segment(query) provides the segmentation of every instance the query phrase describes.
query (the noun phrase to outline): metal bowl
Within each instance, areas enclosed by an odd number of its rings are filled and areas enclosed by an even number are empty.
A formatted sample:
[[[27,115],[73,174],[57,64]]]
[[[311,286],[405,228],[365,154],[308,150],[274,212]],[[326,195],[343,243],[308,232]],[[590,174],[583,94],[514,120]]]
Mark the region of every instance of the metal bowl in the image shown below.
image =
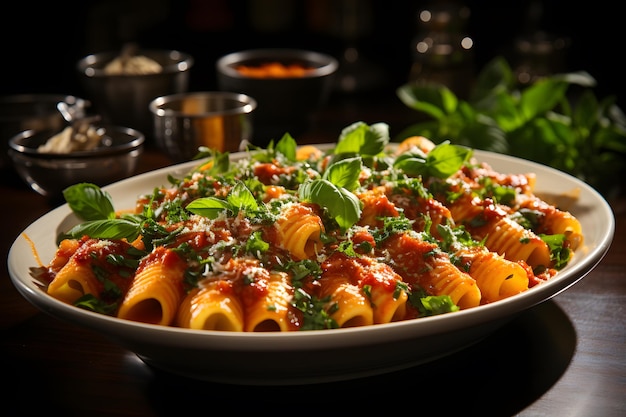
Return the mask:
[[[162,71],[158,73],[123,75],[116,75],[108,74],[105,70],[106,65],[119,56],[121,52],[105,52],[89,55],[78,61],[77,67],[80,74],[80,82],[87,96],[92,102],[96,112],[101,115],[104,122],[134,128],[150,136],[152,132],[152,121],[148,106],[154,98],[165,95],[185,92],[188,88],[190,70],[194,64],[194,58],[188,54],[174,50],[140,50],[135,54],[152,59],[161,65]]]
[[[88,151],[79,151],[68,153],[40,153],[37,148],[59,132],[58,130],[27,130],[20,133],[10,139],[8,153],[20,177],[34,190],[44,196],[54,199],[62,198],[62,191],[69,186],[77,183],[88,182],[101,186],[126,178],[135,174],[138,159],[143,150],[143,146],[145,138],[142,133],[131,128],[102,124],[97,127],[104,129],[107,144]]]
[[[218,86],[219,90],[243,93],[255,98],[259,106],[255,114],[255,131],[253,143],[264,147],[272,139],[278,140],[284,133],[288,132],[295,136],[304,131],[310,124],[313,113],[327,103],[332,90],[335,75],[339,65],[337,60],[332,56],[312,51],[296,49],[254,49],[231,53],[220,58],[216,64]],[[298,65],[312,70],[299,76],[275,77],[259,77],[246,75],[237,69],[241,65],[254,67],[266,63],[277,63],[285,65]]]
[[[257,106],[256,100],[244,94],[219,91],[204,91],[184,93],[159,97],[152,101],[149,107],[153,116],[156,142],[158,147],[170,156],[173,161],[180,162],[190,160],[198,153],[201,146],[224,152],[233,152],[241,150],[250,142],[253,130],[253,119]]]
[[[11,168],[11,161],[8,155],[8,143],[10,138],[26,130],[61,130],[66,122],[57,108],[58,102],[63,102],[83,113],[90,103],[86,100],[71,95],[55,94],[19,94],[0,97],[0,140],[1,148],[0,169]]]

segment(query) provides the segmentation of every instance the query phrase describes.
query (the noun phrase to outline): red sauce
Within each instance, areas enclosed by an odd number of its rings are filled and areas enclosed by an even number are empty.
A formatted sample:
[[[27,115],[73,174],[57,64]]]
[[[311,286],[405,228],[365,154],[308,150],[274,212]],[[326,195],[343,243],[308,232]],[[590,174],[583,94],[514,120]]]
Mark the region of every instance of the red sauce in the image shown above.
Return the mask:
[[[297,169],[293,166],[285,167],[278,166],[272,163],[257,164],[254,169],[254,175],[258,177],[259,181],[266,185],[271,185],[275,180],[278,176],[291,174]]]
[[[388,252],[390,258],[390,264],[397,273],[410,285],[419,284],[420,277],[423,275],[424,271],[428,269],[427,260],[437,248],[437,245],[416,239],[403,234],[396,234],[385,240],[382,248]]]
[[[356,251],[362,254],[366,254],[370,252],[369,250],[365,250],[368,246],[372,249],[376,247],[376,243],[374,238],[369,231],[364,229],[361,229],[354,233],[352,237],[352,241]],[[369,245],[362,245],[366,243]]]

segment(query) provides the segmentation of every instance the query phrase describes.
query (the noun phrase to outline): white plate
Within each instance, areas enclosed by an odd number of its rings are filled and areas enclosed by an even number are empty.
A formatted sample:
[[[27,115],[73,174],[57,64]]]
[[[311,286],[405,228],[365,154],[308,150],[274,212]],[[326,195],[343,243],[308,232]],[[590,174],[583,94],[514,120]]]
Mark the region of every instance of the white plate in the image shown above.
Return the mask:
[[[558,198],[581,222],[585,239],[584,247],[578,249],[572,262],[554,278],[523,293],[498,302],[454,313],[393,323],[355,328],[281,333],[238,333],[211,331],[200,331],[136,323],[89,312],[63,303],[46,294],[34,281],[28,268],[36,265],[31,245],[22,235],[18,236],[8,254],[8,268],[12,281],[22,295],[35,306],[56,317],[103,333],[113,341],[135,353],[146,363],[155,367],[192,378],[225,383],[276,385],[334,381],[378,374],[406,368],[451,354],[481,340],[519,313],[560,293],[579,281],[597,265],[609,249],[614,234],[615,222],[611,208],[600,194],[581,181],[551,168],[508,156],[476,150],[475,156],[500,172],[515,173],[533,172],[537,174],[537,192],[549,199]],[[141,175],[104,187],[112,195],[116,209],[133,207],[138,196],[152,191],[154,187],[168,184],[166,175],[182,176],[198,162],[188,162]],[[39,218],[24,231],[34,244],[41,260],[47,264],[56,251],[55,238],[60,231],[65,231],[77,221],[68,206],[64,205]],[[567,195],[577,195],[577,199],[569,199]]]

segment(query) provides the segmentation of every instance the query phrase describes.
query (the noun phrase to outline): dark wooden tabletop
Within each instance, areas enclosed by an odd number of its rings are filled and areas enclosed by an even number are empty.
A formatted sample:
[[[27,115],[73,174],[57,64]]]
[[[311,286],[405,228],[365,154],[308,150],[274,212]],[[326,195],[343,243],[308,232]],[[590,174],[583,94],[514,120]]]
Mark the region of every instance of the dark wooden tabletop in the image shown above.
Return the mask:
[[[373,377],[315,385],[270,387],[232,386],[188,379],[151,368],[135,356],[95,332],[54,318],[38,310],[22,297],[11,283],[6,266],[0,272],[0,357],[3,380],[1,414],[8,416],[57,414],[64,416],[182,416],[195,414],[210,415],[225,409],[241,412],[248,410],[275,415],[332,415],[383,410],[423,415],[434,412],[438,415],[527,416],[626,416],[626,328],[624,319],[626,300],[626,199],[622,197],[610,202],[615,214],[616,230],[612,246],[600,264],[582,280],[554,298],[523,313],[480,342],[462,351],[424,365]],[[360,100],[346,100],[331,106],[332,116],[318,115],[307,130],[295,138],[302,142],[333,142],[343,127],[359,119],[369,123],[384,121],[397,131],[414,116],[401,107],[391,107],[384,101],[364,105]],[[21,231],[56,205],[26,187],[13,171],[3,172],[0,182],[1,215],[5,220],[0,246],[5,265],[9,248]],[[142,156],[139,173],[168,165],[172,162],[152,146]]]

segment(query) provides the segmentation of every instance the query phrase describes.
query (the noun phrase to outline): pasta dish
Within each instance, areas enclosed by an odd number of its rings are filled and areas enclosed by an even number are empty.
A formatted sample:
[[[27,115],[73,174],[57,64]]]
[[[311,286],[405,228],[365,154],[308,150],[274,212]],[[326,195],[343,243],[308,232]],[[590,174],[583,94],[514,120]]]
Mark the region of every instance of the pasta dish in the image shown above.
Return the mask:
[[[59,235],[57,252],[48,264],[31,267],[31,274],[46,284],[47,293],[58,300],[99,313],[138,322],[195,329],[244,332],[320,330],[372,325],[458,312],[517,295],[552,278],[567,265],[584,241],[580,223],[575,217],[533,194],[536,178],[533,173],[501,173],[475,158],[471,149],[446,142],[436,144],[419,135],[392,145],[387,124],[357,122],[343,129],[333,147],[299,146],[288,133],[265,148],[251,148],[239,158],[202,147],[195,168],[137,197],[135,207],[115,208],[109,193],[90,183],[75,184],[64,191],[65,201],[82,222]]]

